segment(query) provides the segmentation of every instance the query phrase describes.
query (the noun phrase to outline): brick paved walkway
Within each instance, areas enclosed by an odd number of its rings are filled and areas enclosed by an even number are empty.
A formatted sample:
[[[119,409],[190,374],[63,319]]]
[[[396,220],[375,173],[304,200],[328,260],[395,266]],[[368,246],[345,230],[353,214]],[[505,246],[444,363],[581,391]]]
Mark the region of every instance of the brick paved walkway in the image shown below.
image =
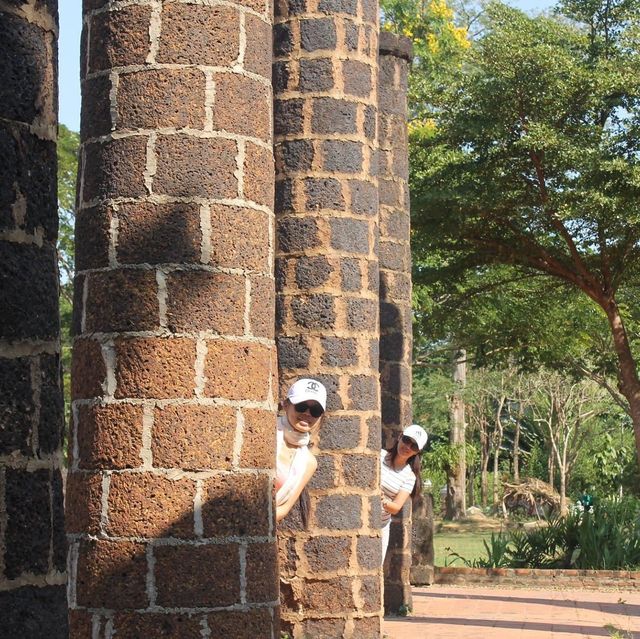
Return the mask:
[[[414,611],[410,617],[400,618],[386,617],[384,624],[384,637],[388,639],[572,639],[614,637],[615,628],[620,632],[616,639],[640,639],[640,592],[602,591],[507,589],[476,587],[433,586],[425,588],[413,588]]]

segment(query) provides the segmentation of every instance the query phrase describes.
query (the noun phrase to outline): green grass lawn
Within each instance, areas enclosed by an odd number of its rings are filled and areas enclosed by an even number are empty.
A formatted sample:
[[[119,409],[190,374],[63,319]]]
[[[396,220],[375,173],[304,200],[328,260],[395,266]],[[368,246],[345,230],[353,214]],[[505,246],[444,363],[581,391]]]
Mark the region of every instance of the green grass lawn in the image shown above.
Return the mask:
[[[442,566],[448,565],[461,566],[465,565],[461,560],[457,560],[452,565],[452,558],[448,557],[451,551],[455,552],[466,559],[471,560],[481,557],[486,557],[487,554],[482,541],[487,540],[488,544],[491,537],[491,532],[438,532],[434,536],[435,566]]]

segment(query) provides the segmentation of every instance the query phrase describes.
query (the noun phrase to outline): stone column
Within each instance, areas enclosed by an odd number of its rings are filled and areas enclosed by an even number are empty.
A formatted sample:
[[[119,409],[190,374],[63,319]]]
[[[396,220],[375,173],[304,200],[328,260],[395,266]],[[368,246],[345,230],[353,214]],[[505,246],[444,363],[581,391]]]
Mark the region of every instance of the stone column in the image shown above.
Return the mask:
[[[328,414],[315,446],[319,465],[310,485],[312,504],[310,531],[303,531],[294,512],[279,529],[283,629],[295,638],[380,637],[381,607],[379,461],[378,301],[376,136],[377,32],[378,4],[373,0],[282,0],[276,7],[274,80],[275,102],[277,257],[276,270],[278,351],[282,392],[297,376],[312,376],[326,384],[329,395]]]
[[[73,422],[67,505],[70,577],[71,637],[202,637],[271,638],[277,631],[278,594],[277,559],[272,497],[275,440],[273,388],[275,376],[273,261],[273,177],[271,111],[271,9],[266,0],[235,3],[85,0],[82,63],[82,112],[72,384]]]
[[[66,547],[64,532],[61,469],[64,422],[60,364],[60,339],[56,245],[58,231],[56,166],[57,104],[57,45],[58,25],[57,2],[0,2],[0,212],[0,611],[0,636],[36,639],[62,639],[67,637],[65,569]]]
[[[379,44],[378,117],[379,164],[380,240],[379,250],[380,268],[380,364],[383,442],[386,447],[391,444],[398,433],[412,421],[411,389],[412,337],[410,223],[408,177],[407,99],[407,83],[411,52],[411,40],[382,31]],[[392,518],[389,546],[385,562],[385,579],[384,602],[386,612],[396,612],[402,608],[411,606],[411,589],[409,581],[411,562],[411,504],[407,503],[401,512]]]

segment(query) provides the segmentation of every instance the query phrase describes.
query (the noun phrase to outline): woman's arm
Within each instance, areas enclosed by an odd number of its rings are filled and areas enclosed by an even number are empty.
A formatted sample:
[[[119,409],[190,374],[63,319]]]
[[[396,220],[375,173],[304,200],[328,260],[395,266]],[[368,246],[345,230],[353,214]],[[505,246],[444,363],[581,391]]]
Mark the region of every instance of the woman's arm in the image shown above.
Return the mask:
[[[401,510],[410,494],[410,491],[400,490],[397,494],[393,500],[389,500],[389,499],[383,496],[382,501],[382,506],[384,510],[392,515],[397,514]]]
[[[309,453],[306,465],[304,472],[296,486],[295,490],[291,491],[286,501],[276,507],[276,522],[281,521],[290,511],[297,501],[300,495],[314,473],[317,467],[317,461],[315,457],[312,453]]]

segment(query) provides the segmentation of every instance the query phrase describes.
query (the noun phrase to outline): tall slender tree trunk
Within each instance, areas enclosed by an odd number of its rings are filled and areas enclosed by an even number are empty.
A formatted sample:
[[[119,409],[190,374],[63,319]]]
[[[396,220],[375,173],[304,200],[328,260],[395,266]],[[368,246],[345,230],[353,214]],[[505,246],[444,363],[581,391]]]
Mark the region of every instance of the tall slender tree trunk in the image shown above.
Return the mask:
[[[553,490],[555,481],[554,482],[555,468],[555,458],[553,448],[551,442],[550,444],[548,460],[548,476],[549,474],[548,483]]]
[[[480,428],[481,450],[481,484],[480,488],[481,492],[481,505],[486,508],[488,501],[488,468],[490,457],[490,443],[487,422],[483,420]]]
[[[499,500],[499,492],[498,488],[499,484],[499,457],[500,449],[499,442],[497,442],[494,452],[493,461],[493,479],[492,502],[494,506],[498,504]]]
[[[464,516],[466,508],[466,470],[465,449],[466,429],[464,401],[462,395],[466,382],[466,352],[463,348],[455,352],[453,363],[453,377],[455,388],[451,401],[451,419],[450,444],[458,449],[457,464],[450,469],[447,480],[447,493],[445,507],[445,519],[454,520]]]
[[[516,422],[514,438],[513,447],[513,478],[514,482],[520,482],[519,469],[519,454],[520,426],[520,420],[517,418]]]
[[[637,367],[630,347],[627,333],[615,299],[611,297],[602,305],[607,315],[613,338],[614,346],[618,360],[619,376],[619,390],[628,402],[634,430],[638,466],[640,467],[640,381],[638,377]]]

